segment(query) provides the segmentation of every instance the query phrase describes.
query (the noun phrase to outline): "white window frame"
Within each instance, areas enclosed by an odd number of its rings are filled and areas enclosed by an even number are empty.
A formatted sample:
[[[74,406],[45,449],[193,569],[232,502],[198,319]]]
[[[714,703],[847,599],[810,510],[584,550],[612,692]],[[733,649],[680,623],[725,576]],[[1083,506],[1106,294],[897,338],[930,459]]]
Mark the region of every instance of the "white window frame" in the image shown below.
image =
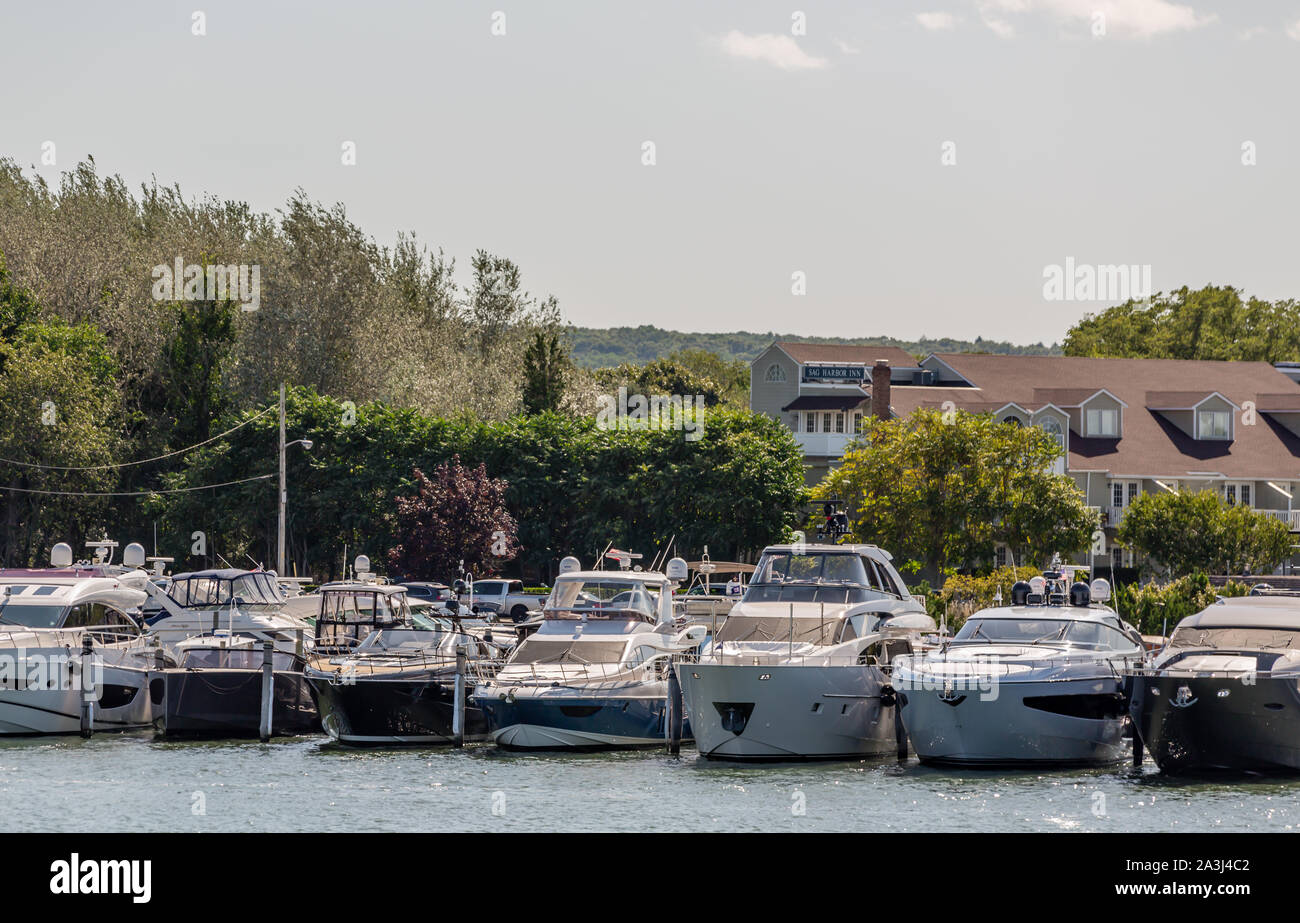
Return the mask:
[[[1231,410],[1220,410],[1198,409],[1196,413],[1197,440],[1219,440],[1226,441],[1232,438],[1233,423]],[[1221,433],[1211,432],[1207,433],[1203,423],[1203,416],[1222,417],[1226,424],[1225,430]]]
[[[772,363],[765,372],[765,382],[772,383],[783,383],[787,381],[787,376],[784,368],[778,363]]]
[[[809,433],[814,433],[818,432],[817,424],[818,422],[818,412],[814,411],[804,411],[804,432]]]
[[[1116,438],[1120,436],[1120,410],[1116,408],[1098,408],[1085,410],[1085,423],[1089,437],[1110,438]],[[1103,422],[1108,419],[1113,419],[1114,424],[1113,431],[1106,430],[1103,426]]]
[[[1225,481],[1221,493],[1226,502],[1233,506],[1239,504],[1253,509],[1256,496],[1253,481]]]

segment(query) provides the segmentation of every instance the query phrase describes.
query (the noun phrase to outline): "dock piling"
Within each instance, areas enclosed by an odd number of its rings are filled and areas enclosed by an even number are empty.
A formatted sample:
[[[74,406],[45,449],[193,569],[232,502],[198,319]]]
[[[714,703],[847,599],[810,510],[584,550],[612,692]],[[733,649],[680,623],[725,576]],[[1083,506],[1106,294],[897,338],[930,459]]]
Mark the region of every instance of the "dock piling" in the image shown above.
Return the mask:
[[[83,738],[90,738],[93,732],[94,708],[96,693],[94,685],[93,664],[93,640],[90,633],[83,634],[81,657],[81,687],[82,693],[80,707],[80,733]]]
[[[467,649],[465,644],[457,645],[452,724],[453,745],[457,747],[463,746],[464,740],[465,704],[466,688],[465,675],[467,667]]]
[[[268,742],[272,734],[272,717],[274,697],[274,685],[273,656],[274,646],[272,641],[268,640],[263,642],[263,655],[261,701],[261,706],[259,728],[259,737],[262,742]]]

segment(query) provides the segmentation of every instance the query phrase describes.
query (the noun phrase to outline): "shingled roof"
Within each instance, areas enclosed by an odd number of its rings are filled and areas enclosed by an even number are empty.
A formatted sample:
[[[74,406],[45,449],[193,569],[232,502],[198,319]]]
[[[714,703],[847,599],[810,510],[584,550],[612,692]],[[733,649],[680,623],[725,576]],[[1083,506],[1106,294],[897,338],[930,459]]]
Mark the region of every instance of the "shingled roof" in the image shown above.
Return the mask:
[[[776,345],[801,364],[816,363],[862,363],[869,366],[881,359],[888,361],[891,367],[916,368],[919,364],[918,360],[911,354],[899,347],[790,342],[777,342]]]
[[[1033,412],[1050,403],[1060,407],[1075,406],[1103,389],[1125,404],[1121,439],[1086,438],[1071,432],[1069,469],[1107,471],[1114,475],[1139,475],[1153,477],[1193,477],[1209,472],[1242,479],[1300,479],[1300,439],[1270,413],[1300,412],[1300,386],[1267,363],[967,354],[935,354],[937,358],[970,383],[972,387],[892,385],[890,402],[895,414],[905,415],[920,407],[937,407],[950,400],[960,409],[983,413],[1013,403]],[[1252,401],[1259,411],[1255,425],[1244,425],[1239,415],[1233,441],[1192,439],[1160,411],[1192,406],[1215,391],[1240,408]]]

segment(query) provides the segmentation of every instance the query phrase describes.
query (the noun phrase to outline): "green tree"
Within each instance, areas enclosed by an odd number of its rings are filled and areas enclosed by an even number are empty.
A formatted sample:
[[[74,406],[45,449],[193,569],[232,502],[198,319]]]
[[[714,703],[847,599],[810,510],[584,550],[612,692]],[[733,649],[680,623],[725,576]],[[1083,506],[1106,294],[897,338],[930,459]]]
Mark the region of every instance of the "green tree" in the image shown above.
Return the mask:
[[[1230,286],[1208,286],[1195,290],[1185,287],[1141,301],[1131,300],[1094,315],[1087,315],[1065,336],[1065,355],[1105,357],[1259,361],[1274,362],[1300,359],[1300,304],[1292,300],[1269,302],[1253,297],[1243,299],[1239,290]]]
[[[932,573],[979,567],[991,561],[999,541],[1019,552],[1023,561],[1074,552],[1086,546],[1098,521],[1071,478],[1050,470],[1062,451],[1054,438],[1040,429],[995,422],[991,416],[919,410],[909,416],[888,421],[870,420],[862,437],[849,447],[841,465],[814,489],[815,500],[838,499],[845,502],[855,540],[881,544],[912,569],[924,567]]]
[[[560,343],[558,333],[537,331],[524,354],[524,371],[523,404],[525,413],[532,414],[559,410],[563,401],[571,367],[567,352]]]
[[[1174,576],[1202,573],[1268,573],[1292,554],[1291,539],[1286,523],[1245,506],[1228,504],[1217,492],[1207,490],[1195,492],[1176,491],[1139,495],[1126,511],[1115,537],[1121,544],[1147,556]]]

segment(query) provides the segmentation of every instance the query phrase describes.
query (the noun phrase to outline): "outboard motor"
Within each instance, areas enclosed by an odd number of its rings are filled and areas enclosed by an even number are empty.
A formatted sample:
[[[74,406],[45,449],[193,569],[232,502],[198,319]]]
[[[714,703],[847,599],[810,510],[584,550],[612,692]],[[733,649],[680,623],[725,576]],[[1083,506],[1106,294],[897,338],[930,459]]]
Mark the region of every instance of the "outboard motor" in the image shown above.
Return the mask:
[[[1091,599],[1091,592],[1089,586],[1083,582],[1074,582],[1069,590],[1070,605],[1074,607],[1086,608],[1090,605]]]
[[[1011,602],[1012,606],[1024,606],[1028,604],[1028,600],[1031,588],[1029,583],[1023,580],[1015,582],[1011,588]]]

